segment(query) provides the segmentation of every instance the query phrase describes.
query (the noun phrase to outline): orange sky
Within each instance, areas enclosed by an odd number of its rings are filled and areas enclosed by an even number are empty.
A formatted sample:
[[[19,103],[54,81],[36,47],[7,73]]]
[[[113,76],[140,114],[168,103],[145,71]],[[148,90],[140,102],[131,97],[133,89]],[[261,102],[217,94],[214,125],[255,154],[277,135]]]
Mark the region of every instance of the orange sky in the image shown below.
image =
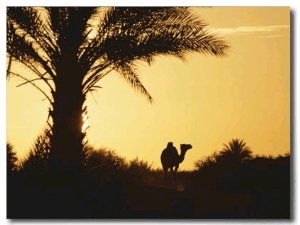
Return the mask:
[[[193,145],[193,149],[188,152],[185,160],[180,166],[181,170],[194,168],[194,162],[199,159],[221,149],[223,143],[227,143],[233,138],[240,138],[245,140],[255,154],[274,155],[283,154],[290,151],[290,7],[214,7],[212,8],[195,8],[195,12],[208,22],[210,30],[220,33],[231,47],[227,57],[223,58],[193,54],[186,55],[186,61],[183,62],[173,57],[157,57],[153,65],[139,64],[139,72],[141,80],[154,99],[154,104],[149,104],[146,99],[134,90],[117,74],[113,73],[101,80],[99,84],[102,88],[94,96],[88,95],[89,128],[87,132],[89,142],[96,147],[107,147],[128,159],[138,158],[153,163],[153,168],[160,167],[160,153],[165,148],[168,141],[173,141],[178,150],[181,143],[188,143]],[[48,110],[47,101],[42,101],[43,97],[39,92],[29,85],[16,88],[22,81],[16,78],[7,79],[7,106],[6,110],[7,140],[11,142],[17,151],[19,157],[23,157],[29,150],[35,138],[44,128]]]

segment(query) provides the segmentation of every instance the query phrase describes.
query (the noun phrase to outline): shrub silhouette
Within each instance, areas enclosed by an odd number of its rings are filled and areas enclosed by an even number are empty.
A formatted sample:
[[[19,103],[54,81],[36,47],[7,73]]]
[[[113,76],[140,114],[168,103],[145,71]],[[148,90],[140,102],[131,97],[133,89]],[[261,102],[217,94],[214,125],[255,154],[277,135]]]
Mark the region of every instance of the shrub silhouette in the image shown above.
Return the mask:
[[[7,171],[8,175],[9,175],[17,171],[18,169],[18,163],[17,165],[18,159],[16,153],[13,148],[13,145],[11,143],[7,143],[6,145],[7,149]]]
[[[251,198],[251,202],[248,206],[248,214],[249,218],[290,218],[290,156],[289,154],[274,156],[264,156],[244,157],[243,160],[238,160],[232,153],[226,154],[224,149],[220,152],[215,152],[209,156],[204,157],[195,162],[195,170],[192,175],[191,184],[189,188],[193,190],[210,190],[217,189],[231,193],[243,193]]]
[[[196,179],[193,181],[195,186],[209,187],[213,187],[217,188],[220,187],[225,188],[225,183],[231,184],[232,180],[232,177],[234,177],[236,172],[240,169],[241,165],[247,160],[252,159],[252,152],[250,149],[242,139],[233,139],[227,144],[223,144],[224,146],[221,151],[212,153],[211,155],[195,161],[195,166],[196,170],[195,175],[202,179]],[[206,182],[201,183],[200,180],[204,181]],[[197,184],[195,183],[200,182]]]
[[[126,163],[125,158],[123,158],[117,155],[114,151],[106,149],[107,148],[102,148],[95,150],[91,150],[91,148],[87,154],[86,165],[86,169],[87,173],[94,176],[96,175],[104,181],[109,181],[119,179],[123,179],[123,176],[126,170]]]
[[[149,165],[149,163],[143,160],[139,160],[136,156],[136,158],[132,160],[129,162],[127,170],[129,175],[131,176],[131,180],[136,183],[144,184],[148,184],[150,179],[151,179],[151,172],[152,168],[150,167],[153,165]]]
[[[114,181],[118,180],[124,183],[146,184],[150,174],[151,170],[151,165],[147,162],[136,158],[128,162],[125,158],[119,156],[113,151],[106,148],[93,149],[91,146],[87,151],[87,155],[86,159],[85,168],[86,174],[95,178],[97,177],[100,183]]]
[[[223,171],[223,165],[220,164],[218,160],[219,156],[217,152],[216,151],[211,154],[211,155],[203,157],[203,158],[196,161],[195,162],[195,170],[192,176],[193,178],[191,182],[191,184],[192,188],[212,188],[217,186],[221,179]]]
[[[194,165],[195,165],[196,170],[205,169],[206,169],[213,165],[217,162],[218,156],[217,152],[216,151],[211,154],[211,155],[203,157],[203,158],[196,161],[195,161]]]
[[[231,161],[220,157],[220,152],[215,152],[196,161],[194,171],[180,171],[178,175],[180,187],[177,191],[163,188],[163,171],[159,169],[152,169],[152,165],[147,162],[136,158],[129,161],[106,148],[95,148],[87,145],[85,151],[86,155],[84,167],[84,172],[78,181],[67,186],[51,186],[47,172],[48,146],[47,132],[43,132],[35,141],[27,157],[23,159],[20,168],[16,169],[13,176],[8,176],[7,209],[8,218],[146,218],[151,215],[161,218],[212,218],[216,219],[229,218],[270,218],[290,218],[290,154],[274,156],[255,156],[241,161],[238,166],[232,167]],[[12,160],[7,160],[16,163],[16,156],[11,145],[6,144]],[[159,199],[164,199],[162,203]]]
[[[45,174],[48,169],[49,158],[50,152],[50,141],[49,130],[45,129],[41,134],[37,136],[36,140],[34,142],[33,146],[30,150],[28,154],[25,158],[21,160],[20,169],[22,173],[31,174]]]

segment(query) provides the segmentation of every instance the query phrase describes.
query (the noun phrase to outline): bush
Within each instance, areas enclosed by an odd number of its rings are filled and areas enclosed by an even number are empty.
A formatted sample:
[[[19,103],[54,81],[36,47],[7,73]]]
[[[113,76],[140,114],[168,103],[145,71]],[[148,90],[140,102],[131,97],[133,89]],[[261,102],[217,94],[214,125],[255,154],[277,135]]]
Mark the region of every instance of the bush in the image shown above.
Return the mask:
[[[127,167],[126,162],[124,158],[117,155],[114,151],[106,149],[107,148],[102,148],[95,150],[91,149],[87,153],[87,157],[85,165],[85,170],[88,175],[100,177],[101,181],[110,181],[119,179],[122,180],[126,171]]]
[[[145,184],[147,184],[149,180],[149,178],[151,171],[151,166],[153,165],[149,165],[148,162],[141,160],[139,160],[136,156],[136,158],[130,161],[127,169],[128,173],[131,177],[131,180],[136,183]]]
[[[13,148],[12,144],[8,143],[7,144],[7,173],[10,174],[11,174],[17,171],[18,169],[18,163],[17,165],[18,159],[16,153]]]
[[[45,174],[45,173],[48,169],[49,158],[50,154],[50,135],[49,130],[45,129],[36,139],[34,142],[33,146],[30,150],[27,156],[22,160],[21,159],[20,167],[20,171],[27,174]]]

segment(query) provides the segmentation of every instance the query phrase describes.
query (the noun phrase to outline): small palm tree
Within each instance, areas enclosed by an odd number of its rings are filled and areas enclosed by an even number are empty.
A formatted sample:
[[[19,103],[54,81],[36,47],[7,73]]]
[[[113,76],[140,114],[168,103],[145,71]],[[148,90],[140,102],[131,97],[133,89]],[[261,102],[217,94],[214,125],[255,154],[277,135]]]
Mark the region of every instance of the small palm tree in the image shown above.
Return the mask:
[[[233,139],[227,144],[222,144],[224,145],[223,149],[219,152],[219,154],[218,158],[222,160],[228,160],[232,162],[240,163],[247,159],[253,158],[252,157],[252,152],[250,148],[246,144],[243,139]]]

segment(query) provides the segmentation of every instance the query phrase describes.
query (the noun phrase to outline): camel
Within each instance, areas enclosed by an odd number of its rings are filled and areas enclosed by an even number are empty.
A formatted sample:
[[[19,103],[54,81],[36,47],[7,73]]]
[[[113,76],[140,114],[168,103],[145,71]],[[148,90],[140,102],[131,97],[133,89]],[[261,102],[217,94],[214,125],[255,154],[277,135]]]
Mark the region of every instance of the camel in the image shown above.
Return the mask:
[[[169,142],[166,149],[163,150],[161,154],[161,161],[164,173],[165,187],[167,184],[167,173],[170,168],[175,185],[176,183],[176,173],[179,167],[179,164],[183,162],[185,155],[188,150],[192,148],[192,145],[190,144],[181,144],[180,147],[181,152],[180,155],[178,153],[176,148],[174,147],[172,142]]]

